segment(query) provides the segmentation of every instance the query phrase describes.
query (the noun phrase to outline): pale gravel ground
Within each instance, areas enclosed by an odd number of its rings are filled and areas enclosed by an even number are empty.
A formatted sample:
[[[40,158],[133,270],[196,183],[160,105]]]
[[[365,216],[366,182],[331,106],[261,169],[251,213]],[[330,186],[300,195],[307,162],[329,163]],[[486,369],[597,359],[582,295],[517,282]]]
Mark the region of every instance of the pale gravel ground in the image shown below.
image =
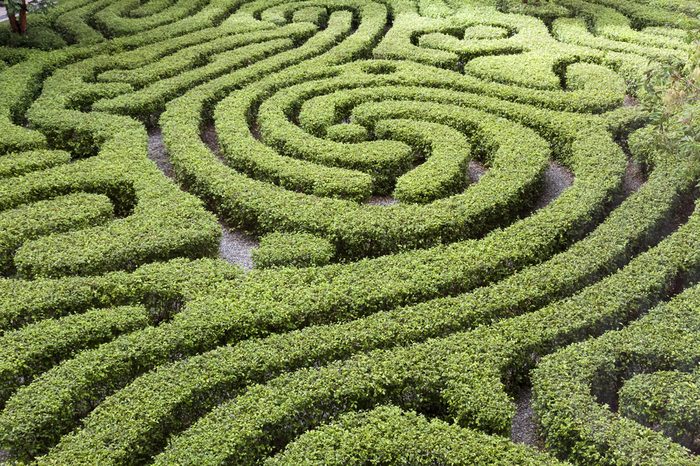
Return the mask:
[[[623,106],[627,107],[631,107],[639,105],[639,100],[634,97],[630,95],[626,95],[623,101]]]
[[[539,434],[537,428],[537,423],[531,402],[532,393],[530,388],[525,388],[518,393],[515,401],[516,407],[516,412],[512,420],[511,435],[511,441],[531,446],[539,449],[543,448],[544,444],[543,440]]]
[[[468,167],[468,175],[471,182],[478,182],[479,180],[488,170],[481,162],[474,160],[470,160]]]
[[[554,161],[550,161],[549,166],[544,173],[542,191],[534,206],[534,210],[539,209],[546,206],[558,197],[568,188],[574,183],[574,176],[568,168]],[[473,182],[478,182],[481,177],[488,172],[488,168],[479,162],[475,161],[470,161],[469,168],[469,176]]]
[[[535,210],[546,206],[562,194],[563,191],[572,185],[574,181],[574,177],[570,170],[557,162],[551,160],[549,166],[545,172],[543,182],[542,191],[534,206]]]
[[[161,131],[159,127],[148,128],[148,157],[155,162],[158,168],[170,179],[174,179],[174,168],[168,157],[167,151],[164,145]]]
[[[646,180],[639,164],[632,158],[627,145],[627,140],[626,137],[620,142],[620,145],[627,156],[629,160],[625,176],[624,191],[626,195],[630,194],[638,189]],[[623,106],[628,107],[634,107],[639,105],[638,99],[630,95],[626,95],[623,101]]]
[[[645,176],[638,162],[633,159],[628,148],[626,136],[617,142],[628,157],[628,163],[623,184],[623,191],[625,196],[627,196],[638,190],[639,188],[646,180]],[[623,101],[623,107],[634,107],[639,105],[639,101],[634,97],[630,95],[626,95]]]
[[[629,158],[623,182],[623,192],[625,197],[626,197],[635,192],[645,183],[646,179],[639,163]]]
[[[257,240],[244,232],[229,228],[221,223],[222,234],[219,247],[219,257],[224,260],[230,263],[241,266],[245,270],[249,270],[253,268],[252,251],[259,244]],[[169,178],[174,179],[174,170],[162,140],[162,134],[158,127],[149,129],[148,155],[150,159],[154,161],[160,170]],[[216,135],[213,129],[208,131],[204,130],[202,136],[203,139],[214,152],[218,153],[218,143],[216,140]]]
[[[399,203],[396,199],[391,196],[371,196],[367,203],[371,205],[384,206],[388,206],[393,205]]]
[[[677,230],[678,228],[686,223],[688,219],[695,209],[695,201],[700,196],[697,188],[692,191],[681,196],[673,215],[663,224],[658,233],[658,238],[659,240],[669,235]]]
[[[626,197],[635,192],[646,182],[646,176],[642,169],[642,166],[637,162],[629,149],[627,135],[616,137],[616,142],[626,156],[628,161],[623,181],[623,195]],[[628,96],[629,100],[634,98]]]
[[[253,268],[252,251],[259,246],[259,241],[253,237],[241,231],[227,228],[224,224],[221,224],[222,230],[222,237],[219,249],[219,257],[227,262],[241,266],[245,270],[249,270]]]
[[[202,141],[206,144],[213,153],[221,158],[221,149],[220,145],[218,141],[218,137],[213,123],[208,123],[202,127],[201,136]]]

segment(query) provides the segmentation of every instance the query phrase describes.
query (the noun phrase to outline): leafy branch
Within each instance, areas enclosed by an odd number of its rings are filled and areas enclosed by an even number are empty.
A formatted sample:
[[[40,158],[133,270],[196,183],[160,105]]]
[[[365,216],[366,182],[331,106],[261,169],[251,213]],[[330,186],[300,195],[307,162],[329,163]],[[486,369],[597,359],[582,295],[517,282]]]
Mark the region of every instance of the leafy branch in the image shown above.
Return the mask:
[[[679,61],[660,67],[651,68],[645,73],[644,92],[641,102],[650,115],[652,125],[656,128],[655,135],[656,143],[660,148],[689,157],[700,158],[700,34],[690,38],[691,50],[687,61]]]

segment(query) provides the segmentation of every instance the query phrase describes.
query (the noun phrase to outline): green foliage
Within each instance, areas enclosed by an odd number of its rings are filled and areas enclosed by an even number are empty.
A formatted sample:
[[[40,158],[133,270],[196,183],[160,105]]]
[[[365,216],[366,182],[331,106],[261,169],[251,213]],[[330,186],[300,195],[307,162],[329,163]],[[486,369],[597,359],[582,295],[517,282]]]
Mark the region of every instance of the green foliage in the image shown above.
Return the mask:
[[[621,388],[619,392],[619,406],[618,410],[621,415],[662,433],[673,440],[689,449],[693,449],[699,434],[700,422],[700,413],[698,409],[700,397],[700,388],[698,384],[697,370],[691,373],[675,371],[661,371],[648,374],[641,373],[629,378]]]
[[[0,158],[0,178],[4,178],[17,176],[34,171],[49,168],[69,162],[71,158],[70,154],[64,151],[37,150],[33,151],[7,154]]]
[[[353,124],[339,124],[331,126],[327,128],[326,137],[336,142],[351,143],[357,143],[365,141],[368,139],[368,134],[367,129],[360,125]]]
[[[342,412],[388,402],[399,403],[406,408],[441,413],[468,424],[474,412],[479,413],[479,419],[497,419],[498,424],[477,426],[488,431],[496,426],[503,435],[503,418],[490,417],[490,409],[513,411],[507,396],[500,391],[506,388],[500,378],[504,377],[509,389],[532,368],[538,356],[590,334],[598,334],[635,317],[640,309],[648,306],[662,295],[678,273],[687,267],[695,271],[700,263],[700,255],[687,256],[685,246],[698,244],[697,224],[699,217],[694,216],[692,221],[670,238],[633,261],[621,272],[599,282],[568,299],[555,302],[539,310],[488,326],[415,345],[357,354],[349,359],[334,362],[320,368],[309,368],[282,375],[265,384],[251,386],[244,394],[218,406],[173,441],[156,460],[156,464],[218,462],[250,463],[272,451],[278,442],[284,442]],[[65,462],[81,449],[56,450],[54,455],[47,458],[52,462]],[[503,401],[483,405],[482,400],[489,395]],[[464,397],[466,383],[476,390],[468,397]],[[686,458],[675,450],[668,453],[678,458]],[[473,383],[481,377],[482,385]],[[227,445],[224,450],[213,445]]]
[[[168,430],[218,404],[220,400],[250,384],[266,380],[285,370],[318,365],[360,351],[411,343],[467,329],[533,310],[552,300],[578,290],[612,272],[629,251],[641,248],[653,237],[655,226],[675,208],[672,201],[678,194],[673,185],[681,189],[689,184],[680,174],[685,170],[671,159],[663,167],[672,168],[671,172],[657,171],[644,187],[587,239],[539,266],[528,268],[500,282],[451,298],[440,298],[386,312],[377,312],[365,318],[341,324],[310,326],[300,331],[272,335],[262,340],[247,340],[232,346],[225,346],[147,374],[106,400],[87,420],[85,429],[64,441],[58,454],[62,461],[75,461],[78,452],[95,450],[107,440],[114,448],[103,457],[104,461],[131,461],[135,458],[148,456],[163,446]],[[255,321],[262,307],[300,312],[329,290],[325,283],[331,276],[307,270],[308,281],[319,283],[308,291],[308,297],[298,296],[304,292],[302,287],[294,288],[286,298],[275,294],[263,302],[259,297],[293,278],[291,273],[269,274],[265,282],[246,293],[250,301],[250,322]],[[334,320],[343,316],[338,308],[349,296],[353,297],[351,312],[358,312],[375,291],[370,287],[388,272],[375,272],[379,264],[375,260],[365,268],[356,268],[357,273],[337,277],[335,298],[324,309],[316,305],[319,317]],[[621,283],[634,282],[638,270],[648,266],[643,262],[619,279],[589,293],[573,305],[573,309],[585,309]],[[221,297],[215,296],[200,303],[203,316],[211,322],[213,310],[222,305]],[[229,298],[219,314],[222,319],[230,319],[231,312],[241,312],[240,302]],[[670,250],[682,250],[682,238],[654,254],[651,259],[664,262]],[[488,389],[473,393],[480,401],[471,404],[483,412],[486,400],[493,400]],[[636,287],[623,297],[610,297],[611,302],[625,303],[640,290]],[[509,417],[482,416],[485,422],[490,418],[500,430]],[[663,288],[678,265],[674,263],[659,282]],[[389,286],[403,287],[407,284],[398,280],[393,283],[382,283],[381,288],[385,293]],[[506,399],[505,405],[493,405],[497,414],[510,409]],[[367,274],[367,279],[351,289],[346,283],[359,280]],[[658,266],[651,266],[649,276],[656,282]],[[429,275],[416,276],[417,284],[429,282]],[[238,323],[241,329],[249,327],[244,316]],[[388,273],[401,274],[403,267],[397,267]],[[47,394],[55,390],[55,384],[48,384]],[[31,437],[21,427],[23,440]],[[655,213],[649,209],[655,204],[660,209]],[[638,225],[630,224],[630,218],[638,219]],[[274,313],[271,322],[281,322]],[[234,342],[239,339],[234,331],[231,338]],[[659,193],[665,193],[665,201],[658,197]],[[309,314],[296,314],[304,320]],[[254,284],[259,278],[250,277]]]
[[[0,377],[0,457],[8,462],[47,464],[484,464],[560,464],[552,455],[581,464],[693,464],[697,437],[698,281],[700,269],[700,216],[691,210],[700,169],[695,159],[696,55],[686,38],[699,24],[700,7],[688,0],[560,0],[525,4],[520,0],[64,0],[39,14],[31,14],[28,34],[19,37],[0,27]],[[214,258],[221,235],[220,222],[262,238],[249,272]],[[531,383],[546,453],[517,445],[524,402],[515,398]],[[643,75],[649,61],[659,73]]]
[[[43,201],[9,210],[0,213],[0,269],[6,272],[12,268],[13,255],[17,249],[32,248],[31,243],[27,240],[34,240],[48,234],[56,234],[75,229],[79,229],[103,223],[112,218],[113,210],[112,204],[106,196],[79,193]],[[20,251],[16,263],[17,267],[22,268],[22,251]]]
[[[321,266],[329,264],[334,254],[333,245],[325,239],[302,233],[273,233],[263,237],[258,248],[253,251],[253,257],[256,267],[262,268],[291,266],[300,267]]]
[[[695,464],[688,450],[660,434],[633,421],[637,420],[669,434],[687,446],[692,439],[697,421],[693,417],[693,384],[683,386],[680,400],[672,395],[681,388],[671,383],[688,376],[657,373],[653,375],[635,376],[640,373],[673,369],[684,371],[695,369],[700,329],[697,311],[700,287],[694,286],[666,304],[654,309],[646,316],[623,330],[608,333],[597,339],[571,346],[545,359],[533,373],[535,407],[546,434],[548,447],[578,462],[605,464]],[[609,400],[619,388],[620,380],[629,379],[620,392],[620,413],[615,413],[597,400]],[[660,405],[659,395],[665,397]]]
[[[155,309],[167,309],[179,307],[183,301],[191,299],[221,281],[240,279],[242,274],[239,268],[214,259],[202,259],[195,261],[176,259],[168,262],[145,265],[130,273],[124,272],[112,272],[101,276],[89,277],[70,277],[57,279],[17,280],[6,280],[0,281],[2,304],[0,314],[0,331],[4,332],[12,328],[16,328],[45,319],[60,317],[93,307],[106,307],[133,302],[144,303]]]
[[[644,92],[642,102],[649,112],[652,123],[655,129],[653,142],[663,150],[671,152],[678,152],[685,157],[694,158],[700,165],[700,39],[696,36],[690,41],[690,58],[686,61],[677,61],[666,67],[659,67],[651,68],[646,74],[644,84]]]
[[[2,343],[0,373],[3,388],[0,392],[0,406],[20,386],[31,382],[34,376],[49,369],[58,361],[71,357],[83,349],[112,339],[122,333],[127,333],[146,326],[149,322],[148,313],[143,307],[120,307],[116,308],[90,310],[82,314],[73,315],[54,320],[45,320],[2,335],[0,339]]]
[[[280,453],[266,462],[267,466],[284,465],[307,465],[320,464],[331,465],[398,464],[427,465],[440,464],[489,464],[554,465],[562,463],[532,449],[474,431],[458,427],[439,420],[429,420],[412,412],[406,412],[394,407],[378,407],[371,411],[344,415],[335,422],[304,434]]]

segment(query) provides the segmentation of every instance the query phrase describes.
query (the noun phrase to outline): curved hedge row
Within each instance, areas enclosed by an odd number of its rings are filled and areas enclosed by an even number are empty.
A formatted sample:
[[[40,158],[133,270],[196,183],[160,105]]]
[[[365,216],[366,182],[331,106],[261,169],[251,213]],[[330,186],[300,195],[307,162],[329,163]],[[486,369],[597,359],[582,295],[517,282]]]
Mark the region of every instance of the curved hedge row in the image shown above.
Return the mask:
[[[82,193],[77,193],[18,207],[13,209],[0,212],[0,270],[6,272],[13,268],[13,255],[17,265],[21,268],[23,253],[35,244],[29,240],[35,240],[43,235],[60,233],[101,224],[111,219],[113,214],[113,207],[107,196]]]
[[[232,282],[241,278],[242,270],[218,260],[202,259],[194,261],[176,259],[168,262],[144,265],[131,272],[112,272],[101,276],[27,280],[5,279],[0,280],[0,333],[48,318],[56,318],[95,307],[113,306],[133,302],[143,302],[155,309],[177,308],[185,301],[205,292],[211,287],[222,281]]]
[[[232,225],[239,225],[261,233],[273,230],[304,231],[332,239],[341,258],[383,254],[411,247],[451,241],[464,237],[463,226],[452,232],[434,222],[415,224],[416,231],[406,231],[407,218],[416,210],[416,219],[435,214],[439,222],[439,210],[435,211],[435,202],[423,210],[414,206],[398,206],[383,210],[380,216],[377,207],[360,209],[352,204],[323,198],[302,197],[297,194],[259,183],[227,170],[194,137],[186,142],[173,137],[187,131],[192,132],[195,128],[171,124],[179,114],[202,112],[201,104],[185,104],[185,100],[177,100],[183,104],[170,108],[162,117],[165,138],[181,180],[204,198],[209,199],[215,209]],[[588,120],[562,114],[560,119],[552,120],[552,114],[540,114],[534,109],[439,89],[387,88],[358,91],[360,98],[374,100],[374,96],[386,94],[388,98],[399,97],[481,107],[514,118],[529,122],[538,118],[538,129],[542,129],[548,137],[556,138],[558,152],[574,169],[577,178],[583,175],[570,157],[586,157],[583,152],[593,145],[578,138],[596,137],[596,126]],[[234,93],[217,108],[217,121],[223,146],[244,154],[260,152],[262,158],[271,151],[254,138],[247,129],[248,109],[259,97],[264,82],[259,82],[250,94]],[[309,80],[309,74],[303,66],[294,79],[290,76],[294,70],[290,70],[274,79],[289,84],[291,79]],[[422,106],[439,121],[449,123],[452,117],[440,112],[439,107],[426,104]],[[396,105],[394,117],[401,112],[420,111],[421,105],[408,102]],[[445,212],[453,212],[462,198],[458,196],[445,199]],[[416,76],[409,66],[406,70],[392,79],[406,79],[409,74]],[[605,143],[596,143],[596,147],[609,146],[611,158],[618,149]],[[422,230],[431,225],[438,230],[430,235]],[[516,197],[522,201],[523,189],[518,189]],[[502,131],[495,119],[493,131]],[[487,117],[480,113],[475,113],[481,121]],[[196,93],[201,103],[202,91],[198,89]],[[581,125],[590,126],[590,131],[581,129]],[[269,125],[279,128],[278,121]],[[186,109],[186,105],[194,105],[192,110]],[[345,80],[357,79],[354,74]],[[488,186],[483,179],[482,190]],[[481,186],[475,184],[478,193]],[[237,107],[235,114],[231,106]]]
[[[36,150],[34,151],[22,152],[7,154],[3,155],[0,159],[0,178],[14,177],[38,170],[50,168],[67,163],[71,160],[70,154],[64,151]]]
[[[448,333],[537,308],[551,300],[574,291],[614,270],[630,252],[640,249],[653,236],[656,225],[672,212],[679,192],[688,187],[685,169],[672,160],[664,161],[640,192],[626,202],[587,239],[542,265],[529,268],[499,283],[453,298],[438,299],[414,306],[384,312],[347,324],[308,327],[300,332],[273,336],[259,342],[251,341],[229,348],[222,348],[146,375],[105,402],[88,419],[85,430],[79,432],[75,439],[65,438],[66,448],[77,451],[94,451],[109,446],[101,460],[131,461],[135,455],[148,454],[163,441],[165,435],[233,390],[285,369],[310,365],[348,355],[356,351],[410,342]],[[241,305],[232,300],[230,306],[221,307],[222,315],[241,310]],[[218,298],[202,301],[210,319],[213,303],[222,301]],[[640,223],[634,226],[628,221],[637,217]],[[650,208],[654,203],[659,207],[655,215]],[[136,413],[150,413],[146,416],[136,416]]]
[[[346,231],[332,231],[321,235],[341,238],[335,241],[352,244],[337,244],[338,249],[347,255],[357,255],[351,251],[361,248],[367,249],[369,237],[376,252],[359,250],[361,255],[375,255],[409,247],[416,247],[416,241],[428,246],[434,236],[436,242],[449,242],[481,232],[504,217],[523,208],[538,192],[531,187],[537,186],[546,165],[546,145],[536,134],[521,127],[492,117],[485,113],[452,106],[411,102],[401,103],[387,102],[373,108],[366,117],[353,117],[365,125],[373,128],[376,120],[408,117],[442,124],[448,131],[451,127],[461,132],[473,133],[473,143],[481,145],[494,167],[472,190],[443,200],[436,201],[425,207],[399,205],[388,208],[358,206],[350,203],[334,202],[330,212],[322,203],[313,216],[317,224],[319,216],[330,217],[327,221],[337,229],[345,228]],[[242,132],[240,123],[246,112],[247,101],[238,93],[234,93],[221,104],[234,106],[235,110],[229,106],[217,108],[217,122],[221,121],[220,138],[226,154],[227,148],[247,154],[270,149]],[[298,130],[291,134],[282,136],[282,131],[289,127],[281,109],[275,119],[267,119],[263,114],[267,103],[274,108],[271,100],[261,107],[260,125],[264,140],[266,127],[275,128],[285,148],[303,147],[308,151],[314,151],[314,143],[310,138],[300,136]],[[363,94],[390,99],[395,95],[401,96],[401,88],[374,88],[367,86]],[[328,84],[330,88],[352,82],[354,86],[367,85],[362,78],[349,75]],[[323,82],[313,81],[306,87],[314,92],[324,92]],[[365,154],[363,147],[351,145],[358,155]]]
[[[544,454],[501,438],[486,435],[477,431],[461,428],[435,419],[430,421],[412,412],[406,412],[394,407],[380,407],[371,411],[344,415],[334,423],[302,435],[282,452],[265,462],[266,465],[300,465],[323,464],[327,465],[402,464],[424,465],[443,464],[493,464],[552,465],[563,464]]]
[[[85,347],[92,346],[111,339],[122,333],[128,333],[149,324],[149,313],[144,307],[118,307],[120,308],[98,309],[81,314],[70,315],[56,320],[46,320],[3,335],[0,339],[2,343],[0,377],[3,383],[0,393],[0,404],[4,404],[10,394],[16,390],[18,386],[30,383],[34,376],[50,368],[58,361],[69,358]]]
[[[660,371],[648,374],[642,373],[629,378],[618,392],[619,400],[618,411],[621,415],[662,433],[674,441],[692,450],[696,448],[695,444],[699,434],[698,429],[700,416],[698,412],[698,401],[700,393],[698,385],[697,369],[690,373],[675,371]]]
[[[613,397],[621,380],[627,379],[638,373],[660,370],[694,370],[700,357],[697,352],[700,323],[697,312],[700,298],[700,288],[696,286],[687,290],[666,304],[654,309],[646,316],[623,330],[608,333],[600,338],[566,348],[544,359],[533,374],[535,403],[547,440],[548,447],[579,462],[595,462],[601,464],[696,464],[697,460],[690,456],[689,451],[659,433],[643,427],[631,419],[613,412],[599,401]],[[624,398],[621,393],[620,406],[624,413],[632,389],[626,385]],[[673,412],[675,399],[666,400],[666,409]],[[653,402],[653,392],[646,392],[645,405]],[[691,402],[683,410],[693,407]],[[678,420],[684,414],[676,414]]]
[[[590,49],[563,47],[561,43],[551,39],[545,26],[534,18],[500,14],[488,8],[466,10],[447,20],[430,20],[412,15],[403,15],[399,17],[386,37],[373,53],[376,58],[395,59],[406,59],[440,67],[455,68],[466,62],[488,82],[465,74],[457,87],[473,92],[525,103],[532,103],[557,110],[602,112],[619,105],[624,94],[625,84],[611,73],[591,74],[584,88],[567,88],[565,92],[549,89],[540,89],[508,85],[508,81],[528,79],[529,71],[523,76],[522,65],[536,65],[551,80],[558,80],[554,77],[556,69],[545,69],[538,54],[529,54],[530,60],[517,68],[509,65],[514,59],[519,60],[522,55],[512,55],[527,50],[547,51],[547,56],[555,57],[555,61],[566,65],[581,60],[615,64],[616,61]],[[513,36],[503,39],[476,41],[458,41],[452,34],[478,22],[501,26],[509,31],[516,31]],[[502,68],[483,68],[479,63],[504,61]],[[415,36],[420,36],[419,44],[412,44]],[[471,60],[475,57],[484,57],[480,60]],[[493,78],[504,82],[492,82]]]
[[[273,233],[262,238],[259,247],[254,250],[252,255],[256,267],[263,268],[285,266],[304,267],[315,266],[323,266],[329,264],[335,252],[332,245],[325,239],[302,233],[287,234],[283,233]]]
[[[67,0],[42,15],[30,15],[30,33],[18,39],[0,30],[0,243],[0,456],[7,461],[46,464],[168,464],[366,462],[558,463],[551,457],[498,437],[517,438],[528,410],[522,394],[536,368],[535,402],[552,454],[585,463],[664,461],[695,463],[683,446],[695,449],[694,392],[679,393],[683,382],[693,387],[693,316],[664,316],[632,325],[661,332],[640,354],[655,360],[655,350],[674,355],[649,371],[622,360],[593,374],[620,392],[618,415],[598,410],[607,393],[601,383],[598,399],[563,396],[548,370],[563,355],[599,344],[656,304],[682,292],[663,309],[692,309],[700,263],[697,212],[689,212],[699,176],[697,163],[655,149],[652,129],[637,130],[649,117],[635,99],[647,65],[686,59],[691,49],[685,42],[698,10],[688,0],[590,0],[557,0],[542,5],[508,0],[145,0]],[[186,260],[217,253],[224,257],[252,257],[257,267],[247,273],[216,259]],[[262,238],[252,254],[233,231],[221,233],[220,223]],[[602,421],[624,423],[620,438]],[[383,439],[352,446],[370,434]],[[580,401],[583,411],[566,410]],[[599,355],[605,364],[615,352]]]
[[[97,156],[2,181],[0,204],[4,209],[61,195],[82,191],[102,193],[110,197],[120,218],[104,225],[58,236],[40,238],[22,247],[14,260],[18,273],[24,276],[56,276],[68,274],[93,274],[121,268],[127,268],[156,259],[166,259],[184,254],[195,257],[212,254],[219,237],[218,225],[210,215],[202,211],[200,201],[180,192],[162,178],[144,156],[146,152],[144,130],[132,120],[107,118],[98,114],[87,114],[70,108],[75,104],[105,93],[121,92],[122,86],[104,85],[85,86],[82,78],[106,61],[104,56],[89,61],[60,71],[45,81],[42,94],[29,111],[29,119],[48,136],[49,141],[71,141],[69,148],[76,153],[93,154],[95,143],[101,146]]]
[[[397,402],[414,409],[444,410],[464,425],[501,433],[509,428],[513,407],[503,388],[501,377],[507,374],[506,383],[515,383],[533,364],[533,354],[542,354],[562,345],[602,331],[635,317],[639,310],[664,295],[672,281],[679,273],[686,272],[696,275],[700,265],[700,254],[686,254],[700,243],[697,224],[700,217],[695,213],[688,224],[658,246],[639,256],[620,272],[585,289],[573,297],[553,304],[534,312],[470,332],[390,351],[380,350],[361,355],[317,369],[304,369],[277,378],[264,385],[252,386],[241,396],[216,408],[175,439],[156,460],[156,464],[195,464],[233,461],[247,465],[282,445],[292,437],[336,413],[385,401]],[[46,457],[46,465],[71,458],[71,450],[59,450]]]

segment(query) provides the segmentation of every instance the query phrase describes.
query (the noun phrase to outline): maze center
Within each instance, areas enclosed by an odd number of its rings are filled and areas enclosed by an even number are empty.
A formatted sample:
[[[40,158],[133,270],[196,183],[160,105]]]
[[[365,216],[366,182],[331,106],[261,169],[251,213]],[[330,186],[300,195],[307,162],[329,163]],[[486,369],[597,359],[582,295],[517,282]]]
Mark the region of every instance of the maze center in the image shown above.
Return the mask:
[[[0,22],[0,463],[68,465],[148,464],[431,465],[475,464],[700,465],[700,284],[700,212],[695,207],[700,170],[699,158],[658,146],[650,110],[641,103],[648,69],[689,62],[700,25],[700,3],[690,0],[62,0],[44,11],[30,14],[28,32],[20,37]]]

